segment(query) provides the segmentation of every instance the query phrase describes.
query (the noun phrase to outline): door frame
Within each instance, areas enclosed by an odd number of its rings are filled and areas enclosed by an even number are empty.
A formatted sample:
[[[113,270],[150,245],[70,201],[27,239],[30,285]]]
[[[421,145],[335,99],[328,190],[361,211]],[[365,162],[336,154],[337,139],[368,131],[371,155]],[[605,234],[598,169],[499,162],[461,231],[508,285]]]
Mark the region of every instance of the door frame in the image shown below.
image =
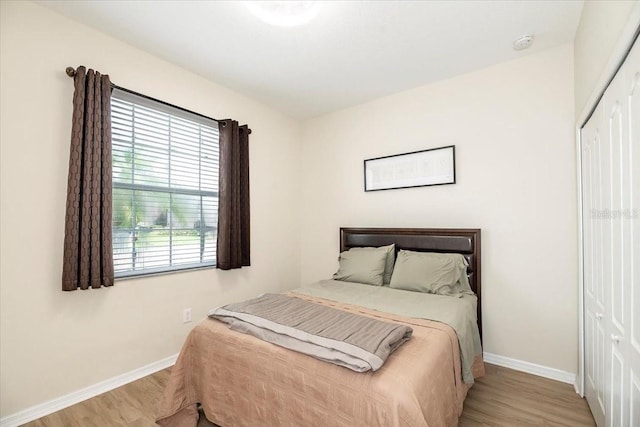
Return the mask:
[[[590,118],[601,99],[604,93],[624,62],[640,31],[640,0],[635,4],[604,69],[597,82],[584,108],[578,116],[575,124],[577,173],[578,241],[578,289],[579,293],[578,298],[579,303],[578,312],[578,372],[574,386],[576,391],[581,397],[585,397],[584,371],[585,367],[584,352],[584,279],[583,272],[584,264],[582,230],[583,226],[582,169],[582,150],[581,129]]]

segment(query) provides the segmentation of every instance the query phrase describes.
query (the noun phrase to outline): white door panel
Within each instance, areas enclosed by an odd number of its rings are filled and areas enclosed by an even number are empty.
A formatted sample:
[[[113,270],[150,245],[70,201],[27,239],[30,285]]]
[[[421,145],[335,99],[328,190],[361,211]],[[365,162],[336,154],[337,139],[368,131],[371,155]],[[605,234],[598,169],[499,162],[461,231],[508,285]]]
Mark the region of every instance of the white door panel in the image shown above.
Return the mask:
[[[626,214],[623,221],[624,231],[624,246],[626,253],[627,266],[624,271],[623,279],[628,295],[628,305],[627,328],[624,346],[627,368],[623,374],[626,375],[625,389],[629,404],[628,415],[628,425],[635,427],[640,427],[640,380],[638,376],[640,372],[640,45],[637,41],[625,63],[625,76],[626,104],[628,115],[628,125],[625,129],[626,133],[626,153],[627,158],[625,180],[626,186],[623,191],[625,203]]]
[[[636,373],[632,369],[631,374],[631,379],[630,400],[631,404],[630,411],[630,420],[629,425],[634,427],[640,426],[640,379]]]
[[[585,312],[585,328],[586,334],[584,343],[585,347],[585,371],[587,386],[588,387],[594,390],[596,386],[595,375],[595,345],[594,341],[595,335],[595,319],[592,311]]]
[[[640,154],[640,44],[636,43],[623,65],[609,86],[591,118],[581,130],[582,237],[584,302],[585,388],[586,396],[598,426],[624,427],[629,426],[640,427]]]
[[[611,382],[612,386],[611,391],[611,402],[608,425],[613,426],[626,426],[624,413],[625,405],[623,397],[625,395],[623,383],[624,363],[622,354],[618,350],[617,345],[612,345],[611,362]]]
[[[600,220],[603,198],[601,190],[602,186],[602,147],[599,126],[603,120],[591,120],[582,130],[582,168],[583,192],[582,196],[583,208],[583,241],[585,304],[584,311],[587,328],[587,336],[585,340],[587,356],[585,362],[587,366],[586,397],[590,404],[595,419],[600,425],[604,425],[606,403],[605,360],[604,321],[604,265],[601,255],[604,229]],[[598,107],[592,117],[603,117],[602,107]]]
[[[592,408],[592,412],[596,421],[603,423],[597,425],[604,425],[604,418],[606,411],[607,390],[608,384],[605,378],[606,369],[605,352],[606,345],[604,328],[602,326],[602,321],[596,327],[596,350],[595,348],[596,357],[595,361],[596,365],[596,381],[597,401],[597,405],[591,405],[597,411],[597,415]]]

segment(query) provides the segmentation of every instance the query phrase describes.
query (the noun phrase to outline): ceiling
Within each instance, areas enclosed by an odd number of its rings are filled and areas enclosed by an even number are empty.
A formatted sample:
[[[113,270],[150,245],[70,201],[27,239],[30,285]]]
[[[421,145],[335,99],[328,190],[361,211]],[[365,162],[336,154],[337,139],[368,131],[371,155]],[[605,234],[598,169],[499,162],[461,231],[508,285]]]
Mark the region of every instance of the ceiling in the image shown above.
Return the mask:
[[[294,27],[277,27],[264,23],[250,13],[245,2],[218,1],[39,1],[40,4],[277,109],[294,118],[307,119],[394,93],[478,69],[572,41],[576,31],[583,3],[575,0],[563,1],[327,1],[322,3],[315,19],[306,25]],[[535,43],[530,49],[517,52],[512,49],[512,43],[518,36],[535,33]]]

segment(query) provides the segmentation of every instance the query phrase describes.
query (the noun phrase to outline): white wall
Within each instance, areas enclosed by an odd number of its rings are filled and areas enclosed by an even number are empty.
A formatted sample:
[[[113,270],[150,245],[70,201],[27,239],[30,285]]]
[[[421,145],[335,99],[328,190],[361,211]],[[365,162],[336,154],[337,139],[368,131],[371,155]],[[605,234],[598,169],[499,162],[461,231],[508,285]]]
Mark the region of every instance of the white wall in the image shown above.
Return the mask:
[[[1,104],[1,183],[0,340],[1,416],[5,416],[177,353],[193,324],[182,324],[182,308],[193,307],[194,322],[205,316],[208,309],[230,301],[297,286],[299,278],[299,232],[298,193],[300,124],[247,98],[30,2],[0,2],[0,39],[2,56],[0,80]],[[215,118],[232,118],[251,125],[252,267],[236,271],[208,270],[117,282],[115,288],[62,293],[60,284],[73,83],[63,70],[68,66],[86,65],[110,75],[114,83]]]
[[[634,7],[638,7],[639,0],[590,0],[584,2],[582,13],[574,42],[575,50],[574,54],[575,74],[575,113],[578,117],[585,107],[603,72],[630,16]]]
[[[483,319],[485,351],[570,372],[577,372],[577,268],[576,171],[574,148],[573,47],[569,44],[516,60],[384,98],[306,122],[303,131],[302,282],[308,282],[330,277],[337,267],[339,226],[452,227],[482,228],[483,260]],[[451,144],[456,144],[457,184],[451,185],[364,193],[363,188],[363,159]]]

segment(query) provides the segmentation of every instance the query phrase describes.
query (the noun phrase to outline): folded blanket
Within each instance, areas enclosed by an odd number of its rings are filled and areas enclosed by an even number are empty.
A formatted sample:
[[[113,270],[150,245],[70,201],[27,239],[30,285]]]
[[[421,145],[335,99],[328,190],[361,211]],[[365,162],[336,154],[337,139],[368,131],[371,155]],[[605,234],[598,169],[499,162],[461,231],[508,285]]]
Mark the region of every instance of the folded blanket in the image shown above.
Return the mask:
[[[231,329],[252,335],[265,341],[309,355],[360,372],[379,369],[390,354],[411,337],[412,330],[409,326],[382,321],[280,294],[265,294],[257,298],[239,303],[227,305],[210,311],[208,316],[226,322]]]

